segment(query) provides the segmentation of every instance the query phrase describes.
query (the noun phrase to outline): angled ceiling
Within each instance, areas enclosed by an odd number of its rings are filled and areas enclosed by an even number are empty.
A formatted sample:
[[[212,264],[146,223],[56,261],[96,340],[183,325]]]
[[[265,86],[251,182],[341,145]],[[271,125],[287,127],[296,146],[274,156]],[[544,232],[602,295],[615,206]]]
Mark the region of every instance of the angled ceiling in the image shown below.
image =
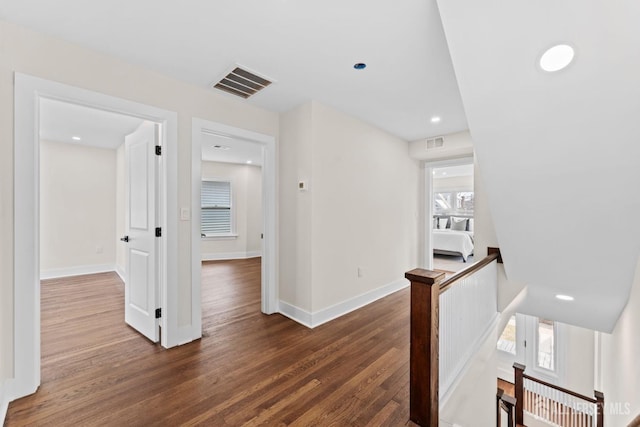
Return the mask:
[[[640,119],[640,54],[640,2],[586,2],[579,0],[551,1],[441,0],[438,4],[476,151],[508,277],[529,284],[522,312],[598,330],[611,331],[627,301],[640,251],[640,223],[634,216],[640,209],[636,188],[640,180]],[[543,72],[537,63],[545,49],[560,43],[569,43],[575,47],[575,61],[565,69],[555,73]],[[558,301],[556,294],[575,296],[574,302]]]
[[[195,0],[187,3],[162,0],[91,2],[79,0],[4,0],[0,5],[0,18],[109,54],[204,88],[221,78],[237,63],[272,79],[276,82],[249,99],[241,101],[275,111],[286,111],[308,100],[316,100],[371,123],[406,140],[412,140],[464,130],[467,125],[435,0],[407,0],[392,2],[384,0],[319,1],[305,0]],[[368,64],[365,70],[354,70],[353,65],[359,62]],[[431,116],[441,116],[441,123],[430,123]],[[234,96],[215,90],[225,96]]]

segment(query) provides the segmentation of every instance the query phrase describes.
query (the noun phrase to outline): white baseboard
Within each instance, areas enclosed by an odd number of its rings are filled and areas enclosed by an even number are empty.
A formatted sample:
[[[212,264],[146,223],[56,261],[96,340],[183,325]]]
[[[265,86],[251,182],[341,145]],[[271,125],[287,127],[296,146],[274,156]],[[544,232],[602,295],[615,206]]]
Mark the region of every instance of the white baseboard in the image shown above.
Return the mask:
[[[301,324],[310,328],[314,328],[344,315],[409,286],[409,280],[401,279],[394,282],[352,298],[316,312],[312,313],[290,304],[283,301],[279,302],[279,312],[284,315]]]
[[[240,252],[218,253],[214,253],[202,254],[202,261],[226,260],[241,259],[246,259],[258,257],[262,257],[261,251],[250,251],[246,252]]]
[[[279,313],[309,328],[313,328],[312,323],[312,314],[309,312],[293,305],[283,301],[279,301]]]
[[[40,273],[40,280],[83,275],[117,271],[115,264],[103,264],[101,265],[92,265],[53,269],[47,270],[42,270]]]
[[[115,266],[115,271],[123,282],[125,282],[125,269],[118,265]]]

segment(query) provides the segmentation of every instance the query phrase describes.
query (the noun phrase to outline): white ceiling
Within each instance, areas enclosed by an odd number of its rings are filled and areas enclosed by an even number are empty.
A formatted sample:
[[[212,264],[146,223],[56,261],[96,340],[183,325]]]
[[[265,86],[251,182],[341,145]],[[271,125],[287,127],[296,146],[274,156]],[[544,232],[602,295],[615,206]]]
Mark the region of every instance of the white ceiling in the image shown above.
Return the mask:
[[[552,1],[440,0],[439,5],[469,124],[480,169],[509,279],[529,284],[523,312],[599,330],[611,331],[627,301],[640,253],[640,221],[633,218],[640,211],[640,198],[634,196],[640,177],[638,137],[640,133],[640,1],[607,2],[575,0]],[[556,73],[543,72],[537,62],[547,48],[559,43],[569,43],[575,47],[575,60],[569,67]],[[574,302],[559,301],[555,294],[575,296]]]
[[[465,176],[473,176],[474,172],[473,164],[464,164],[466,165],[445,166],[447,167],[435,168],[433,170],[433,177],[437,179],[443,178],[447,178]]]
[[[134,131],[141,124],[143,120],[133,117],[49,99],[41,98],[40,107],[40,138],[46,140],[112,149],[118,148],[124,141],[124,136]],[[80,137],[80,142],[71,138]]]
[[[435,0],[405,0],[393,2],[386,0],[329,0],[320,2],[311,0],[194,0],[187,3],[167,0],[113,0],[106,2],[90,2],[82,0],[3,0],[0,4],[0,18],[122,58],[201,87],[208,87],[238,63],[274,79],[275,83],[245,102],[276,111],[285,111],[313,99],[374,124],[406,140],[451,133],[468,128]],[[358,71],[352,68],[357,61],[369,64],[365,70]],[[429,121],[435,114],[443,120],[436,125]]]
[[[262,166],[262,148],[260,144],[235,138],[231,138],[224,136],[219,136],[211,134],[203,133],[202,144],[202,160],[207,161],[214,161],[227,163],[250,164],[258,166]]]
[[[134,131],[144,121],[138,118],[51,99],[41,98],[40,105],[40,139],[110,149],[117,149],[124,141],[124,137]],[[215,161],[228,163],[251,164],[258,166],[262,164],[262,147],[257,143],[229,137],[210,134],[203,134],[202,143],[202,159],[208,161]],[[73,137],[79,137],[81,140],[74,140]]]

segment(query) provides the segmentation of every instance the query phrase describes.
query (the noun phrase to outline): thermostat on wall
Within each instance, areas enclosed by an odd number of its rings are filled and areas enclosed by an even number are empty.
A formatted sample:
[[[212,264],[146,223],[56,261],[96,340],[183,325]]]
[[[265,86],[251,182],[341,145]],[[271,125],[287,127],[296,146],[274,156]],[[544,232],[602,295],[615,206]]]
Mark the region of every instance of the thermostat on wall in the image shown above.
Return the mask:
[[[308,188],[306,181],[299,181],[298,185],[298,189],[301,191],[306,191]]]

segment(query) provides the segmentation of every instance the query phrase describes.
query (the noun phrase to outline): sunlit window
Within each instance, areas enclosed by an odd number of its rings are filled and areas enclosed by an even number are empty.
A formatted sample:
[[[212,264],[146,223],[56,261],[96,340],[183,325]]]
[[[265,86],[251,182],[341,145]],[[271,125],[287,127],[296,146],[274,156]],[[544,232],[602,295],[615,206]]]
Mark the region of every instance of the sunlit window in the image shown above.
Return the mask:
[[[555,330],[553,321],[543,319],[539,319],[537,330],[537,341],[538,345],[537,364],[539,367],[553,371],[555,368]]]
[[[512,315],[500,337],[497,344],[497,349],[506,352],[516,355],[516,317]]]

